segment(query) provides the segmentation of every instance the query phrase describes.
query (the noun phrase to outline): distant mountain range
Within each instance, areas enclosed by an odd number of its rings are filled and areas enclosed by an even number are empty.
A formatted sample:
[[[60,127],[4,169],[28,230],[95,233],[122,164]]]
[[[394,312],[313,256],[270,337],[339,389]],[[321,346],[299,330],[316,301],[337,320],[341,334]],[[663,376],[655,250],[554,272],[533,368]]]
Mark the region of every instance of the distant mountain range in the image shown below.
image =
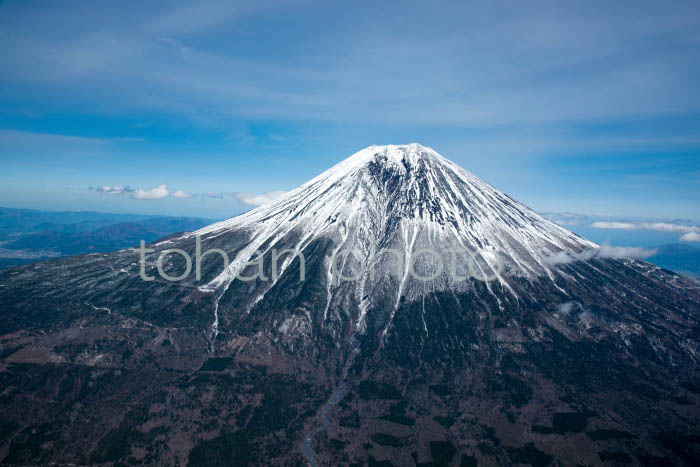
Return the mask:
[[[22,209],[0,208],[0,268],[6,267],[59,257],[90,253],[110,252],[139,245],[140,240],[151,242],[168,235],[175,233],[195,230],[212,223],[213,219],[136,215],[93,212],[50,212]]]

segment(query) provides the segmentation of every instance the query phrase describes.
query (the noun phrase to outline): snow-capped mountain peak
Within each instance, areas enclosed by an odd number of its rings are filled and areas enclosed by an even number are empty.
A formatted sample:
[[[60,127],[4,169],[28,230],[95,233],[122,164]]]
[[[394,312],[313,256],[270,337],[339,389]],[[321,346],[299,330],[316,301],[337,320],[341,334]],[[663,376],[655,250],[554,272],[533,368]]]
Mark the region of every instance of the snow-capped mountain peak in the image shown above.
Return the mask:
[[[373,288],[383,287],[387,280],[396,281],[396,296],[418,297],[424,289],[424,284],[417,284],[406,272],[410,263],[415,260],[415,271],[424,275],[436,266],[424,254],[420,259],[413,256],[416,251],[430,249],[444,259],[444,271],[431,285],[437,289],[469,287],[467,282],[455,284],[447,274],[448,263],[456,247],[462,256],[476,262],[485,276],[493,272],[493,278],[505,288],[514,291],[510,284],[515,277],[531,280],[542,277],[554,279],[547,258],[561,251],[578,252],[595,245],[539,215],[427,147],[414,143],[406,145],[371,146],[356,153],[303,185],[279,198],[241,215],[191,233],[210,240],[232,231],[246,232],[251,241],[236,254],[229,267],[201,289],[212,292],[228,285],[256,254],[267,254],[273,249],[292,249],[303,252],[312,244],[321,240],[329,241],[334,254],[352,252],[352,258],[341,263],[347,275],[359,274],[361,278],[354,285],[358,300]],[[484,251],[497,255],[503,267],[496,274],[483,258]],[[380,269],[371,276],[359,271],[374,259]],[[401,253],[375,259],[372,252],[388,248]],[[326,274],[331,274],[331,265],[328,259]],[[459,273],[466,271],[466,265],[457,267]]]

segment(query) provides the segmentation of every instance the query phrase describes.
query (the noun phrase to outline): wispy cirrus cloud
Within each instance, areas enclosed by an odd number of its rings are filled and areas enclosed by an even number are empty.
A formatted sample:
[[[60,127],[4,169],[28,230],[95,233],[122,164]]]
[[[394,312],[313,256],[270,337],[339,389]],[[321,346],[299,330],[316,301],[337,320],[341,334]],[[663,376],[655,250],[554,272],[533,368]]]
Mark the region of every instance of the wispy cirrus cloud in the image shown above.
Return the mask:
[[[50,21],[55,7],[36,12],[20,4],[6,6],[5,21],[0,20],[6,47],[3,54],[8,80],[22,80],[70,94],[95,107],[157,109],[216,122],[222,114],[252,117],[311,118],[342,121],[475,125],[591,119],[696,111],[695,61],[684,58],[696,53],[692,38],[697,34],[692,2],[671,8],[649,4],[632,11],[603,2],[554,8],[547,3],[535,2],[526,7],[515,5],[506,18],[484,5],[450,5],[450,21],[445,21],[444,10],[417,3],[399,13],[393,26],[421,19],[425,33],[418,38],[407,28],[373,24],[368,8],[358,8],[353,14],[322,2],[310,9],[306,2],[278,2],[268,5],[190,2],[167,8],[151,4],[142,8],[139,20],[126,25],[86,6],[75,7],[65,21]],[[332,27],[318,27],[313,39],[285,25],[278,31],[284,42],[273,37],[236,34],[242,23],[265,30],[272,18],[282,13],[300,21],[322,22],[323,14],[348,19],[334,22]],[[275,59],[281,50],[309,50],[310,42],[323,44],[296,64]],[[50,26],[29,36],[25,31],[34,23],[8,19],[18,15]],[[215,31],[238,46],[222,49],[209,37]],[[674,38],[670,55],[656,38],[667,35]],[[239,52],[248,48],[262,53],[248,54]],[[635,52],[645,46],[643,59]],[[397,82],[396,71],[404,72]],[[120,87],[109,86],[117,79]]]

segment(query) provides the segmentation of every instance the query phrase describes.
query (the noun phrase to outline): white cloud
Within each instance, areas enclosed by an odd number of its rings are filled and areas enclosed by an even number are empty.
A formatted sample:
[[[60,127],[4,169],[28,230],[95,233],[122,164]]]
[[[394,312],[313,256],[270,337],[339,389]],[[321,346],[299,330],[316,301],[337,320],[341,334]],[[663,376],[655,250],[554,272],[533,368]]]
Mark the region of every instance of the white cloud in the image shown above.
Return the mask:
[[[208,198],[217,199],[222,199],[226,196],[234,196],[234,194],[225,193],[221,192],[207,192],[202,195]]]
[[[560,264],[566,264],[571,263],[575,261],[585,261],[593,258],[596,254],[597,249],[586,249],[579,253],[568,253],[564,251],[561,251],[554,255],[546,258],[545,259],[546,262],[553,265]]]
[[[257,194],[253,193],[236,193],[234,196],[238,199],[245,204],[255,206],[261,205],[271,201],[278,198],[288,192],[285,191],[278,190],[269,192]]]
[[[570,212],[544,212],[540,214],[551,221],[563,226],[572,226],[579,225],[581,221],[582,221],[588,218],[587,215]]]
[[[557,306],[557,312],[567,315],[571,312],[575,304],[575,302],[564,302],[566,303],[562,303]]]
[[[606,229],[618,229],[631,230],[637,228],[635,224],[631,223],[623,222],[617,222],[599,221],[594,223],[590,225],[595,228]]]
[[[193,197],[194,195],[188,191],[183,189],[179,189],[172,191],[168,189],[167,184],[161,184],[149,190],[141,189],[134,189],[127,186],[113,186],[105,185],[98,187],[89,187],[89,189],[103,194],[112,195],[130,195],[131,199],[144,200],[148,200],[161,199],[169,197],[184,199]]]
[[[191,198],[192,194],[187,191],[182,189],[179,189],[175,191],[170,195],[176,198]]]
[[[649,249],[638,247],[613,246],[608,244],[604,244],[597,248],[592,248],[586,249],[578,253],[572,253],[561,251],[554,255],[545,258],[546,262],[553,265],[560,264],[568,264],[577,261],[586,261],[595,258],[611,258],[616,259],[628,257],[631,258],[649,258],[657,253],[656,249]]]
[[[277,190],[263,193],[241,192],[207,192],[202,194],[204,197],[216,199],[222,199],[229,198],[236,199],[244,204],[252,206],[258,206],[274,200],[287,193],[287,191]]]
[[[132,189],[127,186],[114,186],[104,185],[97,188],[90,187],[90,189],[96,191],[100,193],[111,195],[119,195],[135,193],[133,192],[136,191]]]
[[[696,232],[689,232],[685,234],[680,238],[681,243],[682,242],[700,242],[700,233]]]
[[[647,258],[656,254],[658,250],[654,249],[649,249],[638,247],[634,247],[614,246],[606,244],[603,244],[598,250],[597,256],[603,258],[621,258],[625,257],[638,258]]]
[[[557,219],[552,221],[563,226],[574,226],[579,224],[579,221],[573,220],[567,220]]]
[[[132,195],[132,198],[145,200],[150,199],[161,199],[166,197],[170,195],[166,184],[162,184],[150,190],[137,189]]]
[[[663,222],[615,222],[599,221],[591,224],[591,227],[603,229],[643,230],[649,230],[663,232],[682,232],[686,233],[679,240],[683,242],[693,242],[700,241],[700,226]]]
[[[700,232],[700,226],[678,224],[662,222],[619,222],[615,221],[611,222],[603,221],[598,221],[590,225],[595,228],[606,229],[641,230],[650,230],[666,232]]]
[[[580,220],[586,219],[587,217],[586,215],[570,212],[563,212],[558,214],[560,215],[560,216],[567,219]]]
[[[641,223],[641,228],[646,229],[659,231],[674,232],[700,232],[700,226],[693,226],[668,223],[656,222],[654,223]]]

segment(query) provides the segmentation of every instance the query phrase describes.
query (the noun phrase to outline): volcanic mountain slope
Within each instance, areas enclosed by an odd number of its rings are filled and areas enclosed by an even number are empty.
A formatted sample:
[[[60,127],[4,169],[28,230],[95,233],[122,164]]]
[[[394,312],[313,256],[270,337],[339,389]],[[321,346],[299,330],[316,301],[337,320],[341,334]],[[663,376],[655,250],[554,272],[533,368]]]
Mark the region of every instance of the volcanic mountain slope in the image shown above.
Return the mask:
[[[647,263],[627,258],[607,258],[594,244],[545,219],[428,148],[413,144],[366,148],[283,197],[240,216],[150,246],[143,270],[153,281],[140,278],[139,252],[134,249],[51,261],[0,272],[1,396],[0,456],[7,465],[56,463],[237,465],[304,464],[312,458],[321,464],[434,465],[594,465],[608,463],[691,465],[700,457],[700,378],[698,372],[700,292],[696,283]],[[177,248],[195,257],[198,242],[202,251],[219,249],[231,258],[226,269],[218,252],[203,257],[199,279],[193,270],[181,281],[168,281],[157,272],[159,252]],[[178,276],[187,268],[182,256],[171,252],[161,263],[167,275]],[[315,415],[322,405],[330,425],[310,439],[311,454],[302,452],[302,440],[326,419]]]

